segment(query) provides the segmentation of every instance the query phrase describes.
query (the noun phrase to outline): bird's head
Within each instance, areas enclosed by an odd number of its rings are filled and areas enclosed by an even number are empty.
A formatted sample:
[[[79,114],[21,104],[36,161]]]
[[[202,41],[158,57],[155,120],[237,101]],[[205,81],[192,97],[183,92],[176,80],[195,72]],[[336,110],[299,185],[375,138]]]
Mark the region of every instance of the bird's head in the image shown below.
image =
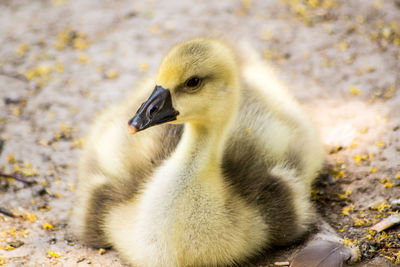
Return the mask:
[[[136,114],[129,122],[129,126],[132,133],[143,130],[154,125],[165,123],[191,123],[207,125],[217,123],[231,112],[238,104],[239,87],[237,65],[230,49],[219,41],[207,39],[195,39],[177,45],[171,49],[162,61],[158,73],[155,87],[152,93],[139,109]]]

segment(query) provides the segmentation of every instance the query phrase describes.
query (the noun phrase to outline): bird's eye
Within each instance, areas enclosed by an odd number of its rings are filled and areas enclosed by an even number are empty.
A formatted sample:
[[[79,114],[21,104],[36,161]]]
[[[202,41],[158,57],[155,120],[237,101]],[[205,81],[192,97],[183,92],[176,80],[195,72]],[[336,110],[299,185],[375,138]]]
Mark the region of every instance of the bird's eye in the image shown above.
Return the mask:
[[[187,80],[185,85],[190,89],[194,89],[195,88],[200,84],[201,80],[199,77],[192,77]]]

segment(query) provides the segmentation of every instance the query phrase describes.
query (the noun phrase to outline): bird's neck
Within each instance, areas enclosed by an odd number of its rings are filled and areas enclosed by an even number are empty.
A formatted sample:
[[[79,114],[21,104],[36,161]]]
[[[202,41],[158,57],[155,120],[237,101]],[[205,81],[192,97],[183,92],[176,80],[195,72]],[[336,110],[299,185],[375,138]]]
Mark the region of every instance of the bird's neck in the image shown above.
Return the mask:
[[[192,173],[193,179],[197,176],[202,176],[203,172],[218,169],[218,167],[222,157],[222,148],[224,141],[224,135],[227,134],[223,131],[218,131],[198,125],[187,123],[185,129],[181,144],[177,147],[176,156],[178,157],[182,157],[182,164],[183,171]]]
[[[179,172],[178,176],[184,179],[214,179],[210,176],[218,176],[220,173],[220,168],[223,157],[225,145],[234,120],[236,116],[236,111],[234,111],[222,121],[215,123],[202,124],[200,123],[186,123],[183,136],[174,154],[172,155],[171,160],[175,162],[180,162]]]

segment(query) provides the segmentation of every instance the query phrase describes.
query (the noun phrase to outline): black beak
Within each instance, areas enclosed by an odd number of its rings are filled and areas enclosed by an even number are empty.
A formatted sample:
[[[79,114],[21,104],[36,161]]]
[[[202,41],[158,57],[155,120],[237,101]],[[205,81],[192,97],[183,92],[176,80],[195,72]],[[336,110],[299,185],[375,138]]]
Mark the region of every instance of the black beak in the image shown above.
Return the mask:
[[[180,113],[173,108],[172,101],[170,91],[160,86],[155,86],[155,88],[148,100],[144,102],[138,110],[136,114],[128,123],[129,129],[132,134],[150,127],[156,125],[171,121],[176,120],[176,116]]]

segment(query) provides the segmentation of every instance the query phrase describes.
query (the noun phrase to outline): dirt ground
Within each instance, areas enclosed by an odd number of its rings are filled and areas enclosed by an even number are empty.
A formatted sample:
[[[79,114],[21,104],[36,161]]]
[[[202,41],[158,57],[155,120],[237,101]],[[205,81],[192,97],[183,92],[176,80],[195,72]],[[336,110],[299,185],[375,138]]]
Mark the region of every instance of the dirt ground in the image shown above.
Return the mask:
[[[0,265],[15,266],[124,266],[114,251],[94,250],[74,240],[69,232],[68,223],[74,197],[77,160],[88,128],[94,115],[109,104],[119,100],[135,88],[135,83],[142,77],[155,72],[163,55],[174,43],[196,36],[218,36],[231,42],[246,41],[254,46],[261,55],[275,64],[280,74],[320,129],[322,138],[326,146],[326,167],[313,192],[313,197],[322,217],[332,225],[347,244],[360,246],[362,265],[389,266],[400,263],[400,227],[393,227],[381,233],[374,232],[369,228],[399,210],[400,187],[400,0],[292,0],[194,1],[140,0],[135,1],[45,0],[2,0],[0,7],[0,170],[38,183],[33,185],[0,176],[0,207],[11,211],[16,217],[10,217],[0,213]],[[264,265],[273,266],[274,262],[290,260],[292,248],[288,253],[275,253],[273,258],[265,259]]]

